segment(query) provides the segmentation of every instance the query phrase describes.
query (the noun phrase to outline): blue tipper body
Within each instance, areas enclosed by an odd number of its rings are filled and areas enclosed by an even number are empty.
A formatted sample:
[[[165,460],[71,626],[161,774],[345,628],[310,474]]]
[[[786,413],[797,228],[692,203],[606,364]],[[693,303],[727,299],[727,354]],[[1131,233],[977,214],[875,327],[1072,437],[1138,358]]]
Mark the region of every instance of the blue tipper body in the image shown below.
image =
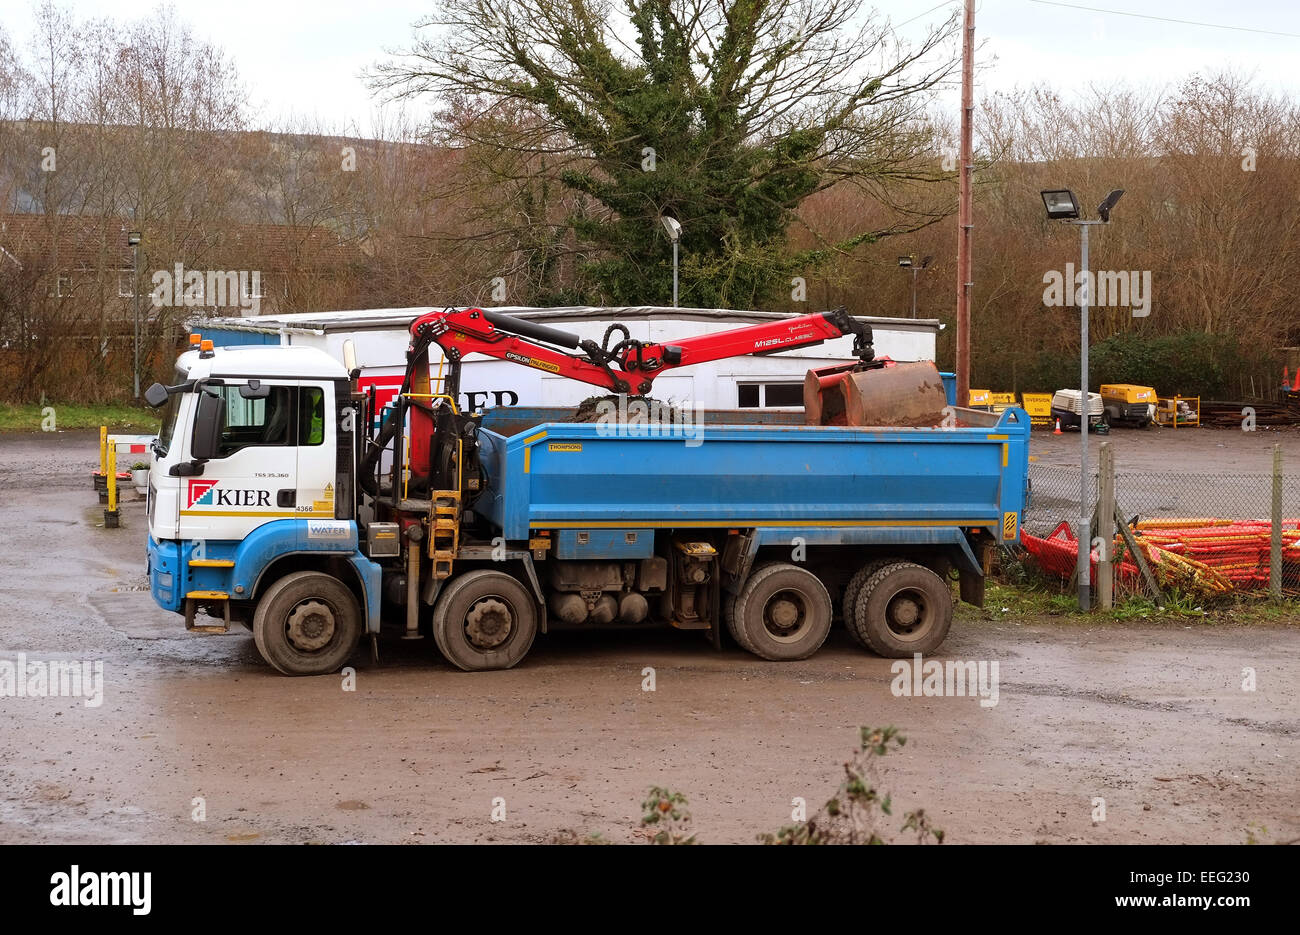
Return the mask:
[[[571,410],[514,407],[489,411],[480,434],[489,484],[474,508],[501,528],[507,540],[527,539],[534,529],[604,531],[737,527],[756,530],[759,543],[786,542],[799,535],[809,544],[951,544],[973,559],[964,532],[980,527],[1002,542],[1017,539],[1026,497],[1030,421],[1024,410],[1013,407],[996,416],[960,411],[959,418],[987,418],[988,425],[948,428],[864,428],[793,425],[799,413],[707,413],[702,425],[648,426],[564,422]],[[619,535],[610,539],[621,552],[631,546]]]

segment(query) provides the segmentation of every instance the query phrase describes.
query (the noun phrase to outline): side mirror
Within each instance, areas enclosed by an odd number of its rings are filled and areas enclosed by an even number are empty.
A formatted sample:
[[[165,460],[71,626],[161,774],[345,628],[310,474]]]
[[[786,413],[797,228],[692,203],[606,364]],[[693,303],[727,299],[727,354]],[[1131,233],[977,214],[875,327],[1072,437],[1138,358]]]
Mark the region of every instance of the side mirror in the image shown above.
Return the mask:
[[[270,386],[262,383],[258,380],[249,380],[248,383],[240,386],[239,391],[240,396],[245,399],[265,399],[269,397],[270,393]]]
[[[220,457],[219,449],[221,432],[225,421],[225,400],[223,396],[200,392],[198,396],[198,402],[192,441],[192,457],[197,460],[208,460]]]
[[[147,404],[153,408],[158,408],[164,405],[167,401],[169,395],[166,387],[159,383],[155,382],[145,391],[144,398]]]

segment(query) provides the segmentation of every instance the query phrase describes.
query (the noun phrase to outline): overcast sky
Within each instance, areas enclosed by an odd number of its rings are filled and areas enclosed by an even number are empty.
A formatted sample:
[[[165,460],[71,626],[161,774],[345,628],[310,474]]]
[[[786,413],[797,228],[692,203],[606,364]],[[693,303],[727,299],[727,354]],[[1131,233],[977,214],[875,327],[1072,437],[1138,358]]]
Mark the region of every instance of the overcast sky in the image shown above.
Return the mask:
[[[1255,76],[1262,85],[1300,97],[1300,4],[1293,0],[1079,0],[1068,4],[1196,21],[1234,29],[1157,21],[1025,0],[981,0],[975,21],[981,46],[977,94],[1047,81],[1066,91],[1088,81],[1124,81],[1158,87],[1194,71],[1227,68]],[[260,120],[276,116],[317,116],[334,128],[355,123],[364,134],[370,129],[376,105],[359,74],[389,49],[409,43],[412,23],[433,7],[429,0],[175,0],[177,12],[203,38],[226,49],[234,57]],[[896,24],[926,14],[899,28],[900,36],[916,36],[962,4],[955,0],[930,12],[934,0],[877,0],[876,7]],[[153,6],[140,0],[73,0],[69,5],[79,18],[105,16],[125,21],[146,14]],[[4,25],[12,41],[24,44],[32,32],[32,6],[19,0],[5,0]],[[955,117],[955,91],[944,96]],[[1247,29],[1291,34],[1269,35]]]

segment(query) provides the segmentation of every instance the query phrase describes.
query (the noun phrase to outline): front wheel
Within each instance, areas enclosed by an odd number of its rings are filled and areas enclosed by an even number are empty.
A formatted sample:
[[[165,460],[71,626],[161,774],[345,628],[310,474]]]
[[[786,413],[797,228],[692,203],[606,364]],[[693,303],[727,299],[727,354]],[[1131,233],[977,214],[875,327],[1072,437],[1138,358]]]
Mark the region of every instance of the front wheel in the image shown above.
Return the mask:
[[[359,605],[353,593],[341,582],[327,574],[307,571],[290,574],[272,584],[257,604],[252,627],[255,643],[264,660],[285,675],[319,675],[335,672],[346,662],[358,643],[361,633],[361,621]]]
[[[436,645],[447,660],[465,672],[511,668],[523,659],[532,645],[537,630],[537,608],[532,593],[516,579],[502,572],[484,569],[469,572],[452,580],[442,593],[434,608],[432,626]]]

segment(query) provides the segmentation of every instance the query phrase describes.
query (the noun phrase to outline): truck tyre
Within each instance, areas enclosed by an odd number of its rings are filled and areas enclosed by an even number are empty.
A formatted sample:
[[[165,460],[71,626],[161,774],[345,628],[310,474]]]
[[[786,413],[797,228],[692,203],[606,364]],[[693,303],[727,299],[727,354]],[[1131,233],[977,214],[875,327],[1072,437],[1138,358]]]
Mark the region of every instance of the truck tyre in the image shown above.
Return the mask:
[[[537,609],[533,594],[514,577],[499,571],[482,569],[466,573],[454,579],[446,586],[434,607],[432,625],[434,638],[439,650],[450,663],[465,671],[478,671],[511,668],[523,659],[532,645],[537,630]]]
[[[255,643],[264,660],[281,673],[288,675],[319,675],[335,672],[347,661],[358,643],[362,629],[359,605],[356,598],[347,586],[332,576],[319,572],[303,571],[287,575],[272,584],[257,603],[252,626]]]
[[[774,661],[800,660],[811,656],[824,642],[830,631],[833,606],[826,588],[816,576],[805,569],[785,563],[763,565],[752,574],[736,597],[730,623],[733,635],[742,646],[759,657]]]
[[[727,592],[722,597],[722,608],[723,620],[736,643],[744,650],[752,653],[754,651],[750,646],[747,638],[744,633],[743,628],[738,625],[735,612],[738,595]]]
[[[868,649],[885,658],[907,658],[916,653],[931,653],[941,645],[950,628],[954,604],[948,584],[931,570],[915,563],[899,562],[880,568],[864,583],[857,597],[854,621],[859,637]]]
[[[864,564],[850,579],[845,587],[841,603],[841,609],[844,625],[852,640],[863,648],[867,648],[859,634],[855,623],[857,600],[863,586],[879,569],[896,561],[895,559],[877,559]]]

